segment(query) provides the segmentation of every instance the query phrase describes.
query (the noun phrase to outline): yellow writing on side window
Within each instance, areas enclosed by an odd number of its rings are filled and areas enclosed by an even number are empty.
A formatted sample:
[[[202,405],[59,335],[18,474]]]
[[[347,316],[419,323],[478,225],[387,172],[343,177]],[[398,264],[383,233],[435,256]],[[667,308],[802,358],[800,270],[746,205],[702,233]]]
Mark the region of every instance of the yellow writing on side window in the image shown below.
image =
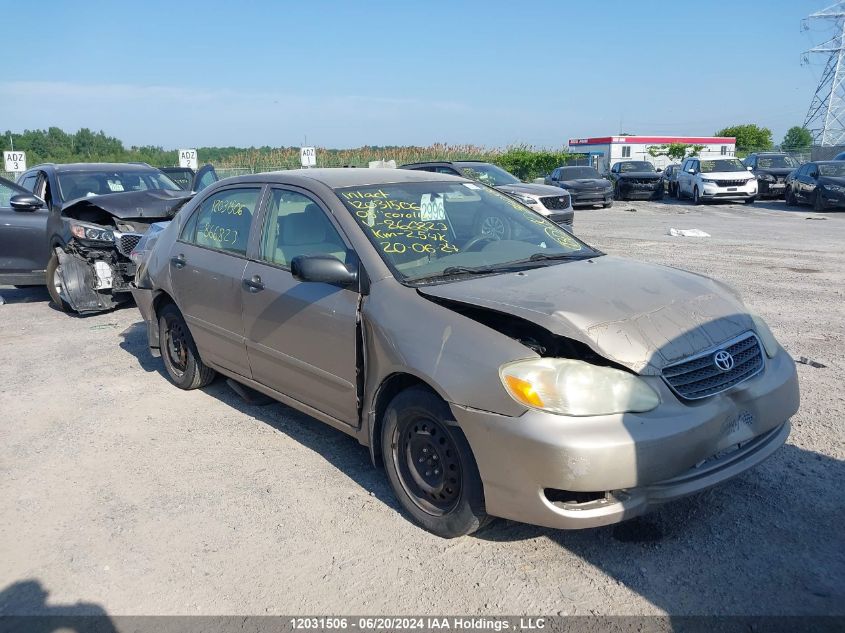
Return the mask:
[[[228,200],[216,199],[212,204],[212,213],[242,216],[245,208],[246,208],[244,204],[236,200]]]

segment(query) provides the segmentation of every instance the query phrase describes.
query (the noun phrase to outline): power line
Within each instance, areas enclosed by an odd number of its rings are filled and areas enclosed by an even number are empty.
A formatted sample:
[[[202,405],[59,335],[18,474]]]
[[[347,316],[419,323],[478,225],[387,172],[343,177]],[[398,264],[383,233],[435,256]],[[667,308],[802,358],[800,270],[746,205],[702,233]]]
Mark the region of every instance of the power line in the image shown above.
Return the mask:
[[[810,25],[822,20],[833,24],[835,35],[826,41],[802,53],[802,64],[809,64],[810,54],[825,54],[827,58],[823,71],[805,118],[804,127],[812,133],[815,145],[832,146],[845,144],[845,2],[838,2],[822,10],[815,12],[802,21],[802,30],[810,30]]]

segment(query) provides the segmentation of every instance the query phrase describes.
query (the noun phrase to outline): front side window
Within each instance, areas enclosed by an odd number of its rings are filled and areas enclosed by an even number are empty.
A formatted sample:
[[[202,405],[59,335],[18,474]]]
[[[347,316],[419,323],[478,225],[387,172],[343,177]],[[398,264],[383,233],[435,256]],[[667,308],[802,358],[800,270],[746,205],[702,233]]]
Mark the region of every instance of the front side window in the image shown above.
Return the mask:
[[[197,245],[242,255],[246,253],[251,224],[256,211],[261,187],[223,189],[211,195],[202,202],[186,226],[182,236],[183,240]]]
[[[262,236],[260,257],[265,261],[288,268],[294,257],[301,255],[311,255],[324,254],[333,256],[347,264],[348,250],[343,240],[323,210],[310,198],[298,192],[279,189],[274,189],[271,194],[264,231]]]
[[[25,189],[31,192],[34,192],[35,186],[38,176],[38,172],[35,172],[28,174],[21,180],[20,185]]]
[[[469,182],[408,182],[344,188],[335,191],[380,255],[400,280],[412,282],[450,277],[463,274],[484,274],[521,267],[538,267],[563,260],[591,257],[598,253],[566,231],[509,197],[493,189]],[[501,239],[484,232],[482,219],[495,218],[496,224],[507,227],[507,237]],[[479,227],[462,234],[456,227]]]
[[[731,172],[737,172],[748,171],[739,159],[731,158],[727,159],[704,160],[700,161],[700,169],[702,173]]]
[[[841,177],[845,176],[845,161],[840,163],[823,163],[818,165],[818,171],[821,176]]]

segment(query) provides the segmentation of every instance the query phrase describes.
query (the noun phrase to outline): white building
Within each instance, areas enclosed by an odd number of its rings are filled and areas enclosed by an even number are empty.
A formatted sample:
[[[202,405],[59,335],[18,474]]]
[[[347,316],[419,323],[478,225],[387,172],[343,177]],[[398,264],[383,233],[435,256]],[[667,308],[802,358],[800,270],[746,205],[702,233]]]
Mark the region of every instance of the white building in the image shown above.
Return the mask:
[[[590,162],[601,173],[607,172],[615,163],[626,160],[646,160],[661,169],[674,161],[665,156],[654,157],[649,153],[649,149],[675,143],[704,146],[698,155],[704,158],[731,157],[735,155],[736,138],[732,137],[643,136],[611,136],[589,138],[569,139],[569,147],[571,152],[589,155]]]

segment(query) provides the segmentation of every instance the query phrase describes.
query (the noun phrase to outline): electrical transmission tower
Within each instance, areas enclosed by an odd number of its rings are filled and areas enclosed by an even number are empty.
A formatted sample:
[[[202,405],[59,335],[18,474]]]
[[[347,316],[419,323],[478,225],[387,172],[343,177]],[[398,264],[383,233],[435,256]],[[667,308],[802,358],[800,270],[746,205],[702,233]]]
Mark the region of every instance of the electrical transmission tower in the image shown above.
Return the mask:
[[[816,53],[828,55],[823,73],[808,110],[803,127],[811,132],[815,144],[823,146],[845,145],[845,2],[837,2],[829,7],[808,16],[802,23],[802,28],[808,31],[810,21],[825,20],[831,22],[835,30],[834,36],[825,42],[803,53],[802,57],[803,63],[809,63],[809,54]]]

